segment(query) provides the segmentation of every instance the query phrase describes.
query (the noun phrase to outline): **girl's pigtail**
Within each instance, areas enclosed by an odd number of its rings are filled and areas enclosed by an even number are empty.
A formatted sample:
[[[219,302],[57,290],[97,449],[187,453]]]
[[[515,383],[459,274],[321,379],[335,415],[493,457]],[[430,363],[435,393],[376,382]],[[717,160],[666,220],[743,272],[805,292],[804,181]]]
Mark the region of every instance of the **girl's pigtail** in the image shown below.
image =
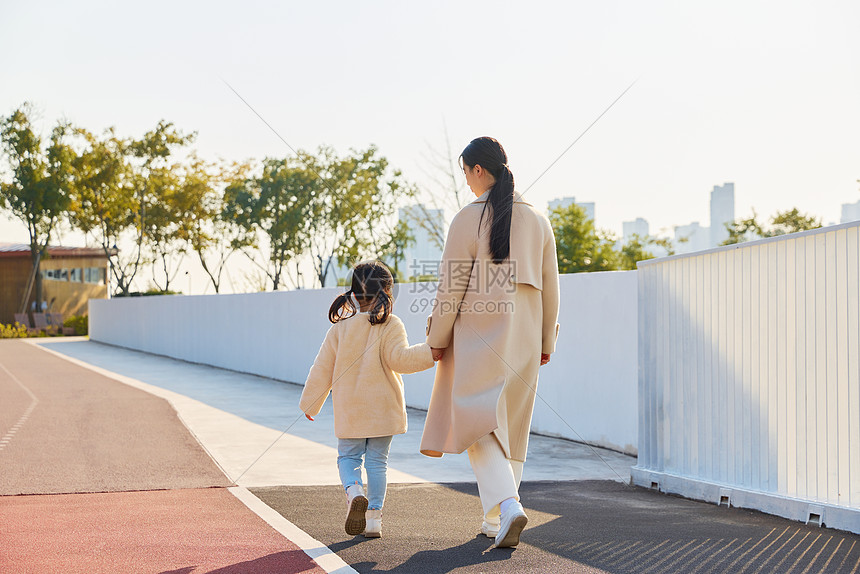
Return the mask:
[[[381,290],[377,294],[372,305],[369,318],[370,322],[372,325],[384,323],[387,321],[388,317],[392,311],[393,305],[391,293]]]
[[[329,310],[329,319],[331,323],[336,323],[343,319],[351,317],[355,314],[357,310],[352,300],[352,289],[336,297]],[[346,314],[342,311],[346,308]]]

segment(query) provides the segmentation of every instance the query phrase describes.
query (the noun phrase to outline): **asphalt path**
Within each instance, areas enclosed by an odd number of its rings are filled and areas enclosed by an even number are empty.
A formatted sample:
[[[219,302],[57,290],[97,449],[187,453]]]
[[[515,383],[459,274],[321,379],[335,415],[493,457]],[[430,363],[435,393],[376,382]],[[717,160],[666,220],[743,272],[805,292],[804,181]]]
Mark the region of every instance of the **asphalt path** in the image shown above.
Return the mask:
[[[760,513],[687,500],[610,481],[582,481],[578,482],[527,482],[521,486],[521,497],[530,521],[516,549],[492,549],[492,540],[480,534],[480,505],[475,484],[415,484],[390,486],[383,516],[383,536],[378,539],[346,536],[343,527],[345,505],[340,487],[279,487],[251,489],[263,501],[332,550],[359,572],[418,573],[426,574],[496,572],[539,573],[673,573],[696,574],[719,573],[855,573],[860,571],[860,536],[803,524]]]
[[[100,375],[23,341],[0,340],[0,573],[169,573],[178,574],[217,573],[230,574],[321,573],[325,571],[304,551],[247,506],[238,496],[253,496],[227,490],[231,482],[182,422],[166,400]]]
[[[5,433],[0,440],[0,495],[99,492],[228,486],[230,482],[181,422],[167,401],[99,375],[52,355],[33,345],[13,340],[0,341],[0,432]]]

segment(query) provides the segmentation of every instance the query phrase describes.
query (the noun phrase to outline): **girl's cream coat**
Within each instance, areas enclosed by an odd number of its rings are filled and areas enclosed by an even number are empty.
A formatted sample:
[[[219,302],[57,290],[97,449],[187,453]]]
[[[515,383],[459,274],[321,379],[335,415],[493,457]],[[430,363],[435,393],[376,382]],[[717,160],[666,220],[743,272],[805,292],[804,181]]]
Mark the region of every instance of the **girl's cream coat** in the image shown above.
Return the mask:
[[[479,222],[488,192],[458,212],[451,224],[445,245],[433,313],[428,320],[427,341],[432,348],[447,348],[443,357],[438,363],[420,451],[427,456],[440,456],[444,453],[461,453],[481,437],[494,432],[509,459],[525,461],[541,355],[554,352],[558,329],[559,284],[554,233],[547,217],[520,198],[513,204],[509,259],[500,265],[493,264],[489,249],[491,209],[488,205],[479,234]]]
[[[433,366],[432,352],[426,342],[409,347],[405,326],[398,317],[391,313],[384,324],[371,325],[366,313],[360,313],[332,325],[310,370],[300,401],[302,411],[312,416],[319,413],[330,391],[335,415],[335,433],[338,438],[371,438],[405,433],[407,429],[407,418],[401,373],[407,374],[425,370]]]

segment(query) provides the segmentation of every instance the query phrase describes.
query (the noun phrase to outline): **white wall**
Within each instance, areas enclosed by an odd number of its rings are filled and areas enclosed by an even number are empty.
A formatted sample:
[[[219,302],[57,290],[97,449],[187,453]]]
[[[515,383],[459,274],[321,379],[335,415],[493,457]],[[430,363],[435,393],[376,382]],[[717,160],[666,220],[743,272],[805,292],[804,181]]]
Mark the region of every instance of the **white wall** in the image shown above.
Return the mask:
[[[330,324],[326,318],[330,304],[342,288],[247,294],[124,298],[90,301],[90,336],[91,340],[302,384]],[[636,271],[562,275],[559,343],[549,365],[541,367],[533,430],[635,454],[637,442],[637,406]],[[435,288],[435,283],[397,284],[394,312],[403,320],[412,343],[422,342]],[[434,369],[404,377],[408,406],[425,409],[429,405]]]
[[[748,506],[803,521],[816,514],[829,526],[860,532],[860,222],[639,264],[640,354],[640,426],[639,459],[632,475],[636,483],[687,496],[719,502],[725,496],[734,505]]]
[[[635,455],[638,443],[637,340],[637,273],[633,271],[621,272],[583,273],[560,276],[561,300],[558,344],[549,364],[541,367],[537,390],[538,395],[532,425],[532,431],[590,443]]]

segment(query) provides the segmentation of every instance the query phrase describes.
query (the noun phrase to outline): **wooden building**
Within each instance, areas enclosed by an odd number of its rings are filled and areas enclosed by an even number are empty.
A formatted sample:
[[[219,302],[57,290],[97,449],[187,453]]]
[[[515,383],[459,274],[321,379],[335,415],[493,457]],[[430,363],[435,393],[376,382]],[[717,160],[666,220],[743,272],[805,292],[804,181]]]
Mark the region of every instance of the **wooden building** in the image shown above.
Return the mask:
[[[92,298],[108,298],[107,280],[108,260],[103,250],[96,248],[80,248],[56,246],[48,248],[47,255],[41,262],[40,267],[42,276],[43,302],[47,304],[49,312],[60,313],[67,317],[87,314],[87,301]],[[0,323],[10,324],[14,322],[14,313],[18,313],[32,272],[32,263],[29,244],[0,243]],[[27,312],[32,311],[35,300],[35,286],[26,304]]]

